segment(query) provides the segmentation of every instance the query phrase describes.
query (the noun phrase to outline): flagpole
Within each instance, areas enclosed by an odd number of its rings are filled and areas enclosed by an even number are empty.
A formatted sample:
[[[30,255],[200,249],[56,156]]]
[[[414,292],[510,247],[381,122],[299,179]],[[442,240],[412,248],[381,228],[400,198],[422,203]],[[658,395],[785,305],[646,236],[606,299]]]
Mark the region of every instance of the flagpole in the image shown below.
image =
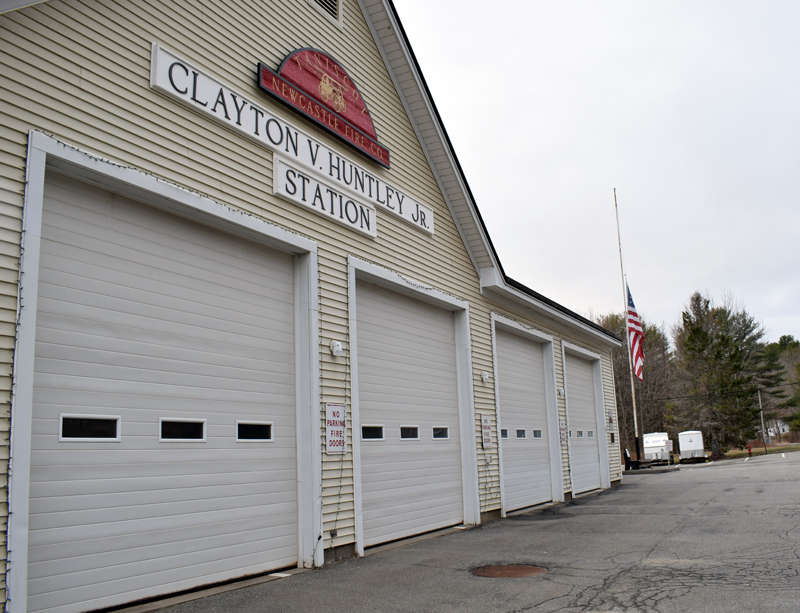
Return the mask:
[[[616,190],[614,187],[614,197],[620,259],[624,307],[623,312],[623,328],[625,333],[631,386],[633,413],[635,440],[635,449],[637,460],[633,468],[637,468],[642,459],[640,452],[640,446],[637,415],[634,380],[634,375],[630,339],[627,328],[628,299],[626,278],[624,270],[620,231],[618,210],[616,194]]]

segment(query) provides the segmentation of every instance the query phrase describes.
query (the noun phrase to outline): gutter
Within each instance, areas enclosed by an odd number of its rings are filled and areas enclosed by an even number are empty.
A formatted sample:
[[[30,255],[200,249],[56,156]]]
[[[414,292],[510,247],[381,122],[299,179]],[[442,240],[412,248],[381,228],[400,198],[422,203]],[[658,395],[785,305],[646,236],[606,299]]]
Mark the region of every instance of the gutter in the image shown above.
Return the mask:
[[[616,335],[599,325],[533,290],[493,268],[483,268],[480,275],[480,283],[481,293],[493,299],[504,298],[518,307],[523,306],[537,314],[563,321],[575,329],[614,346],[622,346],[622,341]]]

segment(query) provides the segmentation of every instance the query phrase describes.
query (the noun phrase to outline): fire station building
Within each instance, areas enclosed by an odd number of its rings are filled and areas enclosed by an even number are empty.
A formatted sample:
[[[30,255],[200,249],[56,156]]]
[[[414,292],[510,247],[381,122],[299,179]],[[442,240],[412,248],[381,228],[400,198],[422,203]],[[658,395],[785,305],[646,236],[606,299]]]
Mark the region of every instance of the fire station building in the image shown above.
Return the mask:
[[[3,0],[0,4],[0,88],[0,321],[3,404],[0,427],[8,480],[5,596],[9,611],[77,612],[103,608],[282,568],[317,566],[375,545],[454,525],[474,525],[509,512],[611,486],[621,478],[610,350],[621,342],[604,329],[505,275],[390,0],[266,0],[184,3],[155,0],[53,0],[36,4]]]

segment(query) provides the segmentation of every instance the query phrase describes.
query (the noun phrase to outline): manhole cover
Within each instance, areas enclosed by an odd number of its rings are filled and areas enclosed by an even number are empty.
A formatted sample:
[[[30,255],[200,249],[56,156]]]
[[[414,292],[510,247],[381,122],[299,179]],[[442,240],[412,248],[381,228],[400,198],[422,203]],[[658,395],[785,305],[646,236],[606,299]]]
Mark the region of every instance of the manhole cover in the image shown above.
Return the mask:
[[[517,578],[535,576],[546,573],[547,569],[531,565],[490,565],[476,568],[470,571],[473,574],[481,577],[496,578]]]

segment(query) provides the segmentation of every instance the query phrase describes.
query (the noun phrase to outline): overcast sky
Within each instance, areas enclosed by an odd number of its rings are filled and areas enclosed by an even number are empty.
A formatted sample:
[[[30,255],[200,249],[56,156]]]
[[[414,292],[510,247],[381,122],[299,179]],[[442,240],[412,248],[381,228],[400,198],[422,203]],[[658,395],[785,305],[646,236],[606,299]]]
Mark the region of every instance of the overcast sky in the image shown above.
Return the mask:
[[[720,298],[727,290],[766,326],[771,341],[786,333],[800,338],[800,78],[800,1],[636,1],[510,0],[483,5],[446,0],[393,0],[508,276],[585,315],[623,309],[613,194],[616,186],[627,279],[640,314],[651,322],[673,326],[692,292],[699,290]]]

